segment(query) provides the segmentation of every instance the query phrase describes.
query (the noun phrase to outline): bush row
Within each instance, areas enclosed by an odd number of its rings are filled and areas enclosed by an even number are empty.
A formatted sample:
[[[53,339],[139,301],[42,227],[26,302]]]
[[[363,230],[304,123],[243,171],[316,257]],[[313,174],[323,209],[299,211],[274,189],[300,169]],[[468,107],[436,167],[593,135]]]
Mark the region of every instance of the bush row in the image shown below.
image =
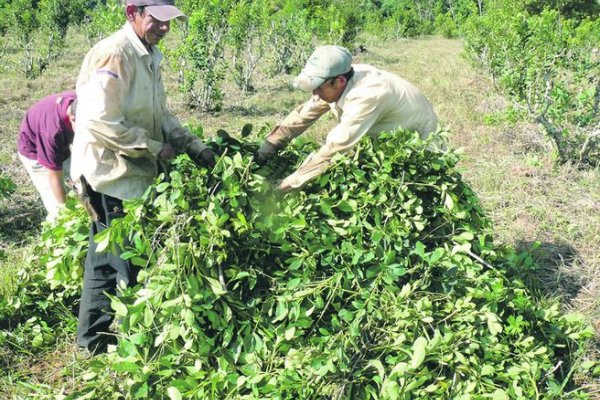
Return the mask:
[[[540,124],[554,146],[557,161],[561,163],[571,161],[586,165],[598,165],[600,161],[600,115],[599,111],[600,91],[600,23],[597,17],[600,12],[600,5],[596,1],[580,0],[553,2],[505,0],[488,2],[484,15],[471,17],[461,29],[469,54],[491,74],[499,88],[513,99],[518,113]]]
[[[518,112],[540,124],[554,145],[558,162],[576,161],[585,164],[598,165],[599,159],[600,48],[600,25],[597,18],[600,8],[595,0],[544,1],[448,0],[363,0],[359,1],[341,0],[270,0],[216,1],[181,0],[177,3],[190,17],[187,23],[173,24],[180,39],[174,49],[165,49],[166,56],[177,73],[180,88],[185,94],[188,106],[208,111],[221,109],[223,99],[223,81],[230,78],[241,91],[253,91],[258,69],[270,76],[297,72],[314,46],[314,40],[355,48],[358,33],[365,31],[387,39],[436,33],[451,37],[458,35],[463,36],[469,55],[487,70],[501,89],[514,99]],[[69,25],[84,31],[90,45],[117,29],[125,21],[119,0],[96,1],[84,0],[2,0],[0,4],[0,31],[11,36],[23,51],[20,68],[28,78],[36,78],[62,54]],[[8,45],[5,39],[0,58]]]
[[[296,72],[303,63],[313,46],[313,39],[354,48],[357,33],[366,30],[386,38],[422,35],[437,32],[450,36],[457,35],[457,28],[467,16],[477,10],[472,0],[444,1],[440,0],[400,1],[300,0],[273,0],[215,1],[180,0],[177,5],[190,16],[188,23],[173,24],[181,39],[176,49],[167,52],[167,56],[179,73],[181,89],[187,94],[189,106],[209,110],[218,109],[222,103],[221,82],[229,76],[242,91],[252,91],[255,72],[260,66],[269,75]],[[14,43],[4,42],[4,48],[11,45],[24,50],[19,67],[28,78],[37,78],[63,53],[67,31],[72,26],[84,32],[90,45],[117,29],[125,21],[120,0],[110,0],[99,2],[87,0],[2,0],[0,6],[0,32],[13,38]]]

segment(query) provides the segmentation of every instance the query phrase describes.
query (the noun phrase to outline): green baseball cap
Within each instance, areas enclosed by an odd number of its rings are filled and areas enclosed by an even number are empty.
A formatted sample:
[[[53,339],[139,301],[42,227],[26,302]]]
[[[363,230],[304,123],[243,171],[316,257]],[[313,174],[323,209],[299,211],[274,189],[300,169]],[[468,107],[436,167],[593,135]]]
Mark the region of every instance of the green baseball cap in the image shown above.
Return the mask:
[[[350,71],[352,64],[352,55],[346,48],[336,45],[327,45],[316,48],[308,60],[303,70],[294,80],[294,86],[302,90],[309,91],[314,91],[327,80]]]

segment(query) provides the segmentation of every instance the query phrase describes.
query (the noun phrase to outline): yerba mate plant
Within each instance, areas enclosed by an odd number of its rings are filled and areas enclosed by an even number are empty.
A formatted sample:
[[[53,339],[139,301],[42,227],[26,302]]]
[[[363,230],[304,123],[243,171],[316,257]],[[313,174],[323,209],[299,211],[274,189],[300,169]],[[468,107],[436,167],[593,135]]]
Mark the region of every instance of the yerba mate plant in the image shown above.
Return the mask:
[[[153,186],[142,199],[127,203],[127,215],[97,239],[104,249],[128,243],[123,257],[142,268],[139,284],[111,300],[120,325],[115,351],[90,363],[84,387],[69,396],[94,398],[247,399],[473,399],[515,399],[586,398],[572,386],[572,360],[592,333],[579,315],[562,315],[556,303],[538,298],[525,284],[536,268],[531,257],[493,244],[489,225],[477,198],[456,170],[457,155],[430,152],[416,134],[401,131],[380,136],[376,142],[365,138],[352,155],[336,157],[330,170],[305,190],[282,195],[273,188],[277,180],[288,174],[315,144],[307,143],[290,147],[268,166],[254,163],[255,143],[217,140],[211,144],[223,154],[214,170],[199,169],[185,158],[178,159],[168,179]]]

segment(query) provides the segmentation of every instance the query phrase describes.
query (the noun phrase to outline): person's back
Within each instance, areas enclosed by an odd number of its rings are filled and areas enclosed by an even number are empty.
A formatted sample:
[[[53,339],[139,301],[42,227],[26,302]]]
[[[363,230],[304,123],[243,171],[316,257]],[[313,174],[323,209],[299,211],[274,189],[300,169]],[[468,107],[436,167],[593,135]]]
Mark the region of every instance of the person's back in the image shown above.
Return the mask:
[[[380,132],[401,129],[417,131],[423,140],[437,130],[437,117],[432,106],[423,93],[413,85],[404,79],[391,73],[366,64],[352,64],[352,54],[345,48],[334,45],[319,46],[309,58],[304,68],[294,81],[295,87],[312,93],[312,98],[294,110],[272,130],[263,143],[257,154],[258,161],[264,162],[284,147],[293,139],[301,134],[326,112],[331,111],[339,122],[328,134],[322,147],[315,153],[309,155],[295,172],[287,177],[277,187],[283,191],[299,188],[314,179],[326,170],[335,154],[348,152],[357,144],[364,135],[375,135]],[[435,138],[431,145],[431,149],[445,149],[443,142]]]
[[[397,75],[367,64],[353,64],[354,75],[348,82],[347,88],[335,105],[343,110],[353,102],[358,102],[363,109],[363,116],[374,119],[365,134],[372,135],[380,132],[394,130],[399,128],[418,131],[423,140],[431,133],[436,131],[438,122],[436,114],[431,104],[423,93],[411,83]]]
[[[46,220],[51,221],[55,219],[66,200],[64,181],[63,168],[69,168],[70,146],[73,141],[73,135],[76,103],[76,96],[74,90],[62,93],[50,95],[38,101],[28,109],[20,127],[17,141],[18,155],[36,189],[39,193],[48,214]]]

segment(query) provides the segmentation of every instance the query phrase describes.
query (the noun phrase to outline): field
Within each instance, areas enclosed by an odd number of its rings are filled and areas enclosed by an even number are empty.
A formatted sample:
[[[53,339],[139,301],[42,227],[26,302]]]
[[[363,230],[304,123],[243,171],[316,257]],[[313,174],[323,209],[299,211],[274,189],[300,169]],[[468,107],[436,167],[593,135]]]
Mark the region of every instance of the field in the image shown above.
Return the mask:
[[[598,170],[580,169],[575,165],[556,166],[552,157],[552,147],[535,125],[514,122],[506,111],[510,105],[496,90],[484,73],[475,69],[461,55],[460,41],[432,37],[428,38],[382,42],[364,36],[364,51],[356,55],[355,62],[372,64],[397,73],[419,86],[433,103],[441,122],[449,131],[450,146],[462,151],[461,169],[463,176],[481,200],[486,212],[493,220],[495,241],[532,251],[543,268],[541,290],[549,297],[560,297],[563,310],[583,312],[593,323],[600,320],[600,177]],[[0,111],[0,168],[18,184],[17,193],[0,203],[0,296],[9,293],[15,284],[15,271],[24,265],[39,234],[43,213],[43,207],[19,162],[14,156],[16,134],[25,110],[36,100],[48,94],[73,88],[81,60],[88,46],[81,35],[69,35],[71,43],[62,59],[39,78],[28,82],[12,65],[18,61],[19,49],[9,48],[2,55]],[[255,132],[266,124],[273,125],[307,96],[290,88],[291,76],[257,79],[256,94],[240,94],[230,82],[225,89],[225,103],[222,111],[208,114],[186,109],[182,96],[177,92],[174,74],[165,63],[163,74],[167,82],[171,108],[185,122],[202,125],[209,135],[221,127],[236,134],[247,121],[255,125]],[[73,343],[62,343],[54,353],[41,360],[33,355],[14,368],[13,378],[0,381],[0,398],[10,398],[13,384],[25,375],[30,382],[69,385],[69,371],[77,357]],[[324,119],[309,131],[313,137],[322,137],[334,121]],[[593,395],[600,396],[598,383],[588,379],[580,382]],[[596,359],[598,349],[592,346],[584,357]]]

